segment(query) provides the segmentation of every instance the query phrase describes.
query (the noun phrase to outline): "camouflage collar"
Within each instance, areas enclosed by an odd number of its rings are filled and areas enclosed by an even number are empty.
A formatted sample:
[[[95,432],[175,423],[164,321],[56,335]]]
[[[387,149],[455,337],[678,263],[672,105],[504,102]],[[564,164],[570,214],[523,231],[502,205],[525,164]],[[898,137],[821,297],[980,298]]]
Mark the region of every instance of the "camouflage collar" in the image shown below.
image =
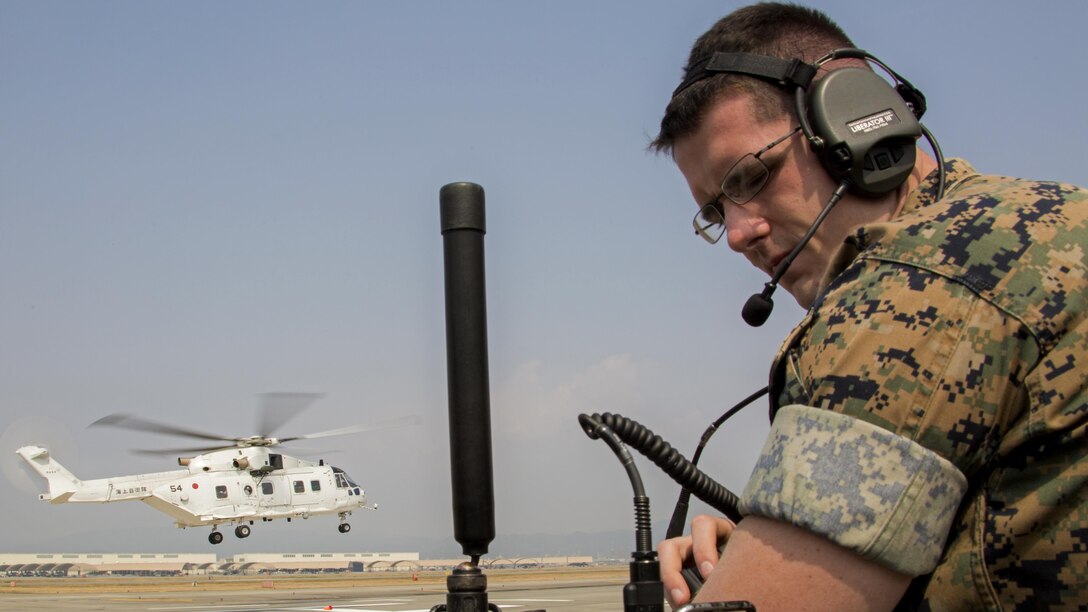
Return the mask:
[[[906,200],[897,218],[907,215],[932,204],[936,201],[938,182],[938,172],[935,168],[930,174],[925,177],[915,189],[908,194]],[[944,165],[946,176],[945,196],[947,197],[954,190],[957,185],[970,176],[977,175],[977,171],[966,161],[959,158],[952,158],[945,160]]]
[[[816,308],[822,303],[825,291],[831,282],[837,277],[857,258],[860,253],[870,247],[872,242],[866,227],[862,226],[846,238],[832,258],[831,262],[820,285],[820,289],[812,308]],[[905,202],[899,213],[892,221],[914,214],[937,202],[938,173],[936,169],[924,178],[915,189],[908,194]],[[977,171],[965,160],[958,158],[951,158],[944,161],[946,177],[945,198],[950,197],[957,187],[970,177],[977,175]]]

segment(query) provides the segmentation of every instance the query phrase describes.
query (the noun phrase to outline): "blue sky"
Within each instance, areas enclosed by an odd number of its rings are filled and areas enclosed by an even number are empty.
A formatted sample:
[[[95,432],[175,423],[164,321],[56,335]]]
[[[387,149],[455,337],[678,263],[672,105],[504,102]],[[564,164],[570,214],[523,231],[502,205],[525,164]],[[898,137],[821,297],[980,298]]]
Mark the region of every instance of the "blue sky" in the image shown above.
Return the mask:
[[[502,551],[502,533],[562,533],[630,528],[631,516],[627,478],[605,445],[585,439],[575,421],[580,412],[616,412],[635,418],[689,454],[706,424],[763,383],[778,343],[802,313],[783,292],[768,325],[751,330],[738,318],[742,304],[765,280],[724,246],[707,247],[689,229],[694,207],[671,160],[645,152],[694,38],[740,3],[699,1],[411,2],[98,2],[0,1],[0,459],[8,472],[16,446],[35,441],[53,445],[60,461],[84,478],[172,469],[172,461],[130,455],[125,450],[178,444],[160,436],[85,428],[102,415],[122,411],[231,435],[253,434],[259,392],[318,391],[326,396],[282,433],[302,433],[417,414],[420,427],[329,441],[330,459],[353,474],[383,510],[355,517],[352,534],[342,537],[329,521],[258,528],[243,548],[230,537],[217,552],[297,549],[300,536],[315,550],[366,550],[366,533],[451,535],[439,188],[450,181],[476,181],[487,191],[487,284],[498,533],[492,550]],[[1088,3],[1066,2],[817,2],[861,45],[925,91],[931,108],[924,120],[949,156],[966,157],[981,171],[1087,184],[1083,25]],[[140,504],[52,507],[21,491],[0,497],[0,513],[22,528],[3,530],[0,550],[205,550],[204,531],[176,531],[168,518]],[[732,489],[742,488],[767,430],[765,408],[753,406],[717,435],[702,461],[708,472]],[[658,521],[666,518],[677,488],[646,461],[640,463]]]

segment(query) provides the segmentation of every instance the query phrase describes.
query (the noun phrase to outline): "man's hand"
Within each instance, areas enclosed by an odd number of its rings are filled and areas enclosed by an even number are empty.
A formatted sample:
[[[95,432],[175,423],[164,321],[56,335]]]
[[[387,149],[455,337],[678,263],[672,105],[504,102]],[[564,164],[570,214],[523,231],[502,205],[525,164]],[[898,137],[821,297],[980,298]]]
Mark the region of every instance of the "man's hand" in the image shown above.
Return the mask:
[[[661,574],[669,604],[675,608],[688,603],[693,596],[681,574],[685,562],[693,563],[702,577],[707,578],[717,565],[719,558],[719,548],[734,530],[735,525],[728,519],[706,515],[699,515],[694,518],[691,525],[691,535],[664,540],[657,547]]]

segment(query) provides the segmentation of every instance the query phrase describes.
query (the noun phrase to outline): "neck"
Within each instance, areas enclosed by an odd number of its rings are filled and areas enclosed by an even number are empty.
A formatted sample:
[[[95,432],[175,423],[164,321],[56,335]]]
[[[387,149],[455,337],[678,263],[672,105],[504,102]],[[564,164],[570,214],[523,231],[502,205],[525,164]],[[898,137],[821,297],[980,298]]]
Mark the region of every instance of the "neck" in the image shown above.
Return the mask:
[[[896,203],[893,215],[893,218],[899,215],[910,193],[914,191],[927,176],[932,172],[937,169],[937,163],[935,159],[927,153],[918,148],[917,153],[916,162],[913,170],[907,179],[896,191]]]

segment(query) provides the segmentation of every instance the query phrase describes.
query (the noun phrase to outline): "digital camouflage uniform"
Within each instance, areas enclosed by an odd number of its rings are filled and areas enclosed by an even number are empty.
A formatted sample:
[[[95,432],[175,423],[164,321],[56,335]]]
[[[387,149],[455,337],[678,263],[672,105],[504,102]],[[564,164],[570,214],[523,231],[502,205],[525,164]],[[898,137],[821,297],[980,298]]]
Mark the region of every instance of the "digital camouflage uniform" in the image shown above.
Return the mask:
[[[817,302],[783,345],[772,370],[772,430],[742,500],[742,511],[803,525],[875,561],[916,578],[900,607],[940,610],[1088,609],[1088,368],[1088,263],[1088,192],[1069,185],[979,175],[962,160],[949,160],[946,195],[936,202],[936,172],[911,194],[897,219],[859,228],[837,255]]]

